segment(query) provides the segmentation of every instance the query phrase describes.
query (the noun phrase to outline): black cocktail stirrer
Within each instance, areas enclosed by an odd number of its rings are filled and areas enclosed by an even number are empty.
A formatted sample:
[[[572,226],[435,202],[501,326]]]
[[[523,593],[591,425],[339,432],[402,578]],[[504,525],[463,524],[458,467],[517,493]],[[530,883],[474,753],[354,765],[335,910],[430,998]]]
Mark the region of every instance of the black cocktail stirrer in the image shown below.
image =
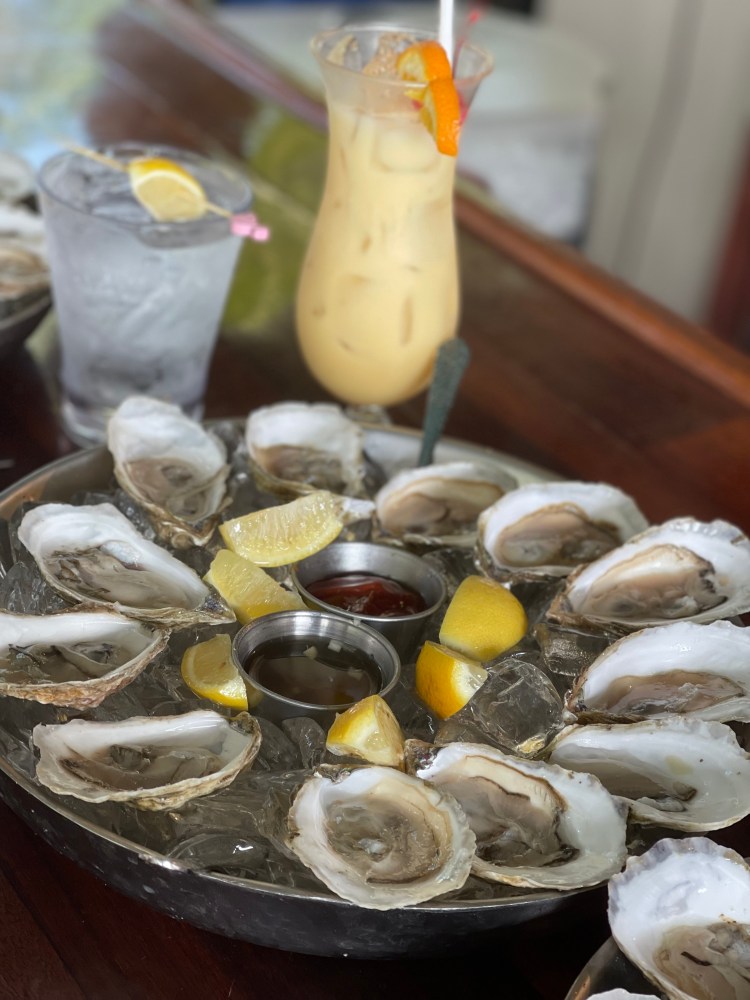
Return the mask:
[[[433,377],[428,393],[423,428],[423,434],[418,466],[424,466],[432,463],[434,450],[443,430],[454,401],[459,384],[469,361],[470,351],[464,340],[452,339],[442,344],[437,353]]]

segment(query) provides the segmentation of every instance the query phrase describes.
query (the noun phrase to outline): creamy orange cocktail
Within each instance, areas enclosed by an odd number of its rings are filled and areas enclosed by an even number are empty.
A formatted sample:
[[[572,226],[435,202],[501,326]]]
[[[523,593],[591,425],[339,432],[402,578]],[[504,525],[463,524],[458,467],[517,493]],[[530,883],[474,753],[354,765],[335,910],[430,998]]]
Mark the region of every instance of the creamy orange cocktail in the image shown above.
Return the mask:
[[[297,330],[302,353],[313,375],[336,397],[349,403],[390,405],[414,396],[429,383],[438,345],[456,335],[459,309],[459,285],[452,203],[456,156],[441,152],[421,113],[421,87],[398,77],[395,67],[398,51],[409,47],[419,35],[413,32],[389,34],[382,28],[365,27],[323,33],[312,42],[325,76],[330,128],[327,177],[324,194],[300,280],[297,299]],[[491,63],[486,55],[476,48],[467,48],[461,61],[472,73],[455,81],[464,109]]]

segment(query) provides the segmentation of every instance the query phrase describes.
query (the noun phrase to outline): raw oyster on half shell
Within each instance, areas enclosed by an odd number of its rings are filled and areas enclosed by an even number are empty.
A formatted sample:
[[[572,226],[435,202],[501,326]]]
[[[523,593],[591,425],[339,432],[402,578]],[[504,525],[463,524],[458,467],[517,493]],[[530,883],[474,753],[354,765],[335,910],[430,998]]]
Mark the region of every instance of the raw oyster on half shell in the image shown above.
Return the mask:
[[[297,494],[321,489],[357,497],[362,492],[365,469],[363,454],[363,431],[357,423],[345,416],[340,407],[327,403],[286,402],[256,409],[247,418],[245,433],[246,447],[260,484],[273,492]]]
[[[458,799],[478,840],[472,872],[483,879],[515,885],[560,890],[596,885],[622,869],[626,854],[626,811],[606,790],[596,777],[537,761],[522,760],[482,744],[452,743],[434,752],[431,760],[422,754],[414,774]]]
[[[677,622],[641,630],[623,637],[608,647],[578,678],[568,698],[567,707],[584,720],[603,719],[630,721],[679,714],[707,720],[750,722],[750,630],[724,620],[701,625],[690,622]]]
[[[475,840],[462,809],[451,795],[390,767],[365,766],[351,770],[342,770],[331,776],[317,773],[306,780],[293,801],[288,818],[288,846],[336,895],[362,906],[382,910],[415,904],[461,887],[470,873]]]
[[[49,288],[50,281],[46,255],[44,225],[40,215],[21,205],[10,205],[0,201],[0,319],[20,311],[42,297]]]
[[[378,492],[375,498],[377,522],[384,533],[414,543],[470,545],[475,541],[477,522],[480,513],[518,484],[513,476],[493,463],[474,460],[470,461],[455,461],[403,470],[395,474]]]
[[[218,437],[184,414],[179,407],[149,397],[136,396],[126,399],[115,411],[108,422],[107,433],[108,447],[113,457],[116,478],[124,490],[148,511],[159,535],[176,547],[205,544],[213,533],[221,512],[228,503],[226,486],[228,473],[226,448]]]
[[[479,561],[490,575],[517,578],[558,577],[568,575],[574,567],[594,561],[648,527],[648,522],[631,498],[620,490],[607,484],[575,482],[527,483],[506,494],[481,513],[478,523]]]
[[[614,938],[620,948],[641,971],[671,1000],[748,1000],[750,996],[750,868],[739,855],[704,838],[689,838],[682,840],[662,839],[642,856],[630,858],[624,872],[612,878],[609,885],[609,923]]]
[[[31,554],[48,582],[65,596],[76,601],[107,606],[131,617],[176,628],[200,624],[219,624],[234,621],[234,615],[209,589],[192,569],[140,534],[126,517],[111,504],[87,505],[45,504],[26,512],[19,526],[18,537]]]
[[[692,832],[715,830],[729,826],[750,814],[750,757],[740,746],[734,733],[723,723],[676,717],[630,724],[570,726],[557,736],[551,746],[549,757],[551,762],[567,769],[594,774],[610,792],[626,802],[634,819],[670,828]]]
[[[130,683],[165,647],[168,635],[127,617],[108,611],[76,611],[47,615],[22,615],[0,612],[0,694],[52,704],[80,708],[97,706],[108,696]]]
[[[702,522],[685,516],[648,529],[612,551],[570,575],[562,592],[555,597],[548,613],[549,619],[567,625],[595,624],[632,630],[680,619],[701,623],[743,614],[750,610],[750,540],[736,527],[724,521]]]
[[[176,808],[193,798],[207,794],[230,784],[241,770],[252,763],[260,747],[261,731],[257,721],[245,712],[230,721],[216,712],[200,710],[180,715],[156,717],[135,717],[115,722],[95,722],[76,719],[61,725],[36,725],[32,734],[34,744],[41,752],[35,775],[42,784],[61,795],[71,795],[90,802],[116,801],[129,803],[145,810]]]

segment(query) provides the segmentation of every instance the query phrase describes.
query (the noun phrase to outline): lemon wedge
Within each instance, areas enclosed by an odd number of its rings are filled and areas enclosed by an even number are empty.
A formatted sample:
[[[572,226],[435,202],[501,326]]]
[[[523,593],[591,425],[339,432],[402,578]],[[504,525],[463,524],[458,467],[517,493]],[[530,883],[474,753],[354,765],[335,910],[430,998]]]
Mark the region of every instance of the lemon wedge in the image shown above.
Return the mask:
[[[181,675],[187,686],[197,695],[218,704],[241,710],[248,710],[248,700],[245,683],[232,657],[232,646],[230,637],[224,634],[220,634],[207,641],[199,643],[188,648],[183,655],[181,663]]]
[[[441,625],[439,637],[441,643],[473,659],[486,662],[494,658],[517,644],[527,631],[528,621],[524,607],[510,591],[497,582],[484,577],[473,575],[467,577],[461,582],[448,606]]]
[[[402,766],[404,753],[404,737],[396,717],[384,699],[378,695],[371,695],[357,703],[344,712],[337,715],[327,735],[326,748],[335,755],[357,757],[374,764],[398,767]]]
[[[159,157],[140,157],[128,163],[128,171],[133,195],[156,221],[165,222],[191,221],[203,217],[207,209],[206,193],[196,178],[180,165],[168,159]]]
[[[480,663],[437,643],[427,641],[423,646],[417,658],[416,665],[415,688],[417,694],[427,706],[442,719],[446,719],[464,707],[475,693],[487,679],[488,673]]]
[[[230,549],[260,566],[275,567],[293,563],[317,552],[336,539],[344,526],[346,518],[341,498],[327,491],[319,490],[302,496],[286,504],[259,510],[223,523],[219,528],[223,540]]]
[[[305,605],[297,594],[288,591],[257,565],[227,549],[222,549],[215,556],[204,578],[205,582],[214,587],[230,607],[241,624],[245,624],[265,614],[288,610],[305,610]]]

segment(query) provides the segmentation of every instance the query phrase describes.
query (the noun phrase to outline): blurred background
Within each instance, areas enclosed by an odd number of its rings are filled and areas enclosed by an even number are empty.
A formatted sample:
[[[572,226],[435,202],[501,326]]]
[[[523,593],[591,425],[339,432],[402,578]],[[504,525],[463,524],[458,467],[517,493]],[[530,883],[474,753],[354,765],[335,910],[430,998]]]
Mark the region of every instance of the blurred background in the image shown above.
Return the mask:
[[[459,165],[466,186],[493,205],[549,237],[579,249],[595,263],[721,337],[750,351],[750,166],[748,151],[750,104],[750,5],[746,0],[479,0],[479,4],[457,6],[457,27],[495,54],[495,71],[479,91],[463,136]],[[0,148],[22,152],[36,167],[56,143],[50,124],[75,139],[76,122],[72,111],[95,81],[96,68],[80,40],[124,0],[0,0]],[[395,5],[355,0],[345,4],[243,0],[198,0],[194,3],[234,39],[258,49],[312,92],[320,91],[319,75],[306,44],[316,28],[352,20],[400,18],[419,27],[436,23],[436,3],[417,0]],[[176,4],[179,0],[130,0],[136,4]]]

